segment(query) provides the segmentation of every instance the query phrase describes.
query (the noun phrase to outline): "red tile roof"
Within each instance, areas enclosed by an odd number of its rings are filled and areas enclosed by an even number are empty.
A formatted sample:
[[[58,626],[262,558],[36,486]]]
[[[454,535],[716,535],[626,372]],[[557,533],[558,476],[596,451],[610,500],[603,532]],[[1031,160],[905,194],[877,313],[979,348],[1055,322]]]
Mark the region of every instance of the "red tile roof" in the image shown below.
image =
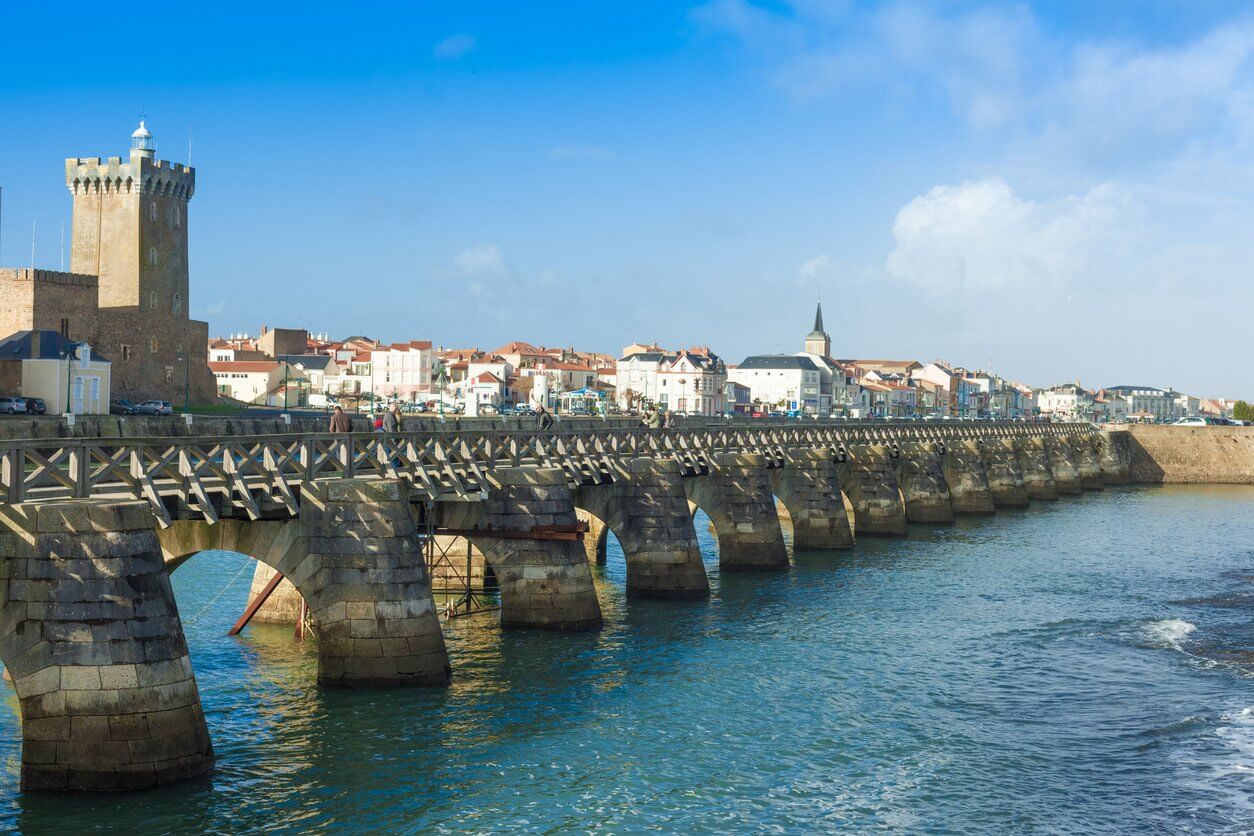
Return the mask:
[[[210,370],[216,372],[268,372],[281,365],[276,361],[220,361],[208,363]]]

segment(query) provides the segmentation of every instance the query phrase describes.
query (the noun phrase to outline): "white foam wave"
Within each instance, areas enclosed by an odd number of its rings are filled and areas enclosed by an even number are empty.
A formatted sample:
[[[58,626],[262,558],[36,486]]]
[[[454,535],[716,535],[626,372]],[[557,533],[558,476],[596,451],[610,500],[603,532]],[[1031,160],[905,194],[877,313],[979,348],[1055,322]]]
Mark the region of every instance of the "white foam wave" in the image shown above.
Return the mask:
[[[1148,642],[1153,646],[1159,647],[1180,649],[1180,643],[1190,634],[1196,630],[1196,625],[1179,619],[1165,619],[1148,623],[1143,627],[1143,632]]]

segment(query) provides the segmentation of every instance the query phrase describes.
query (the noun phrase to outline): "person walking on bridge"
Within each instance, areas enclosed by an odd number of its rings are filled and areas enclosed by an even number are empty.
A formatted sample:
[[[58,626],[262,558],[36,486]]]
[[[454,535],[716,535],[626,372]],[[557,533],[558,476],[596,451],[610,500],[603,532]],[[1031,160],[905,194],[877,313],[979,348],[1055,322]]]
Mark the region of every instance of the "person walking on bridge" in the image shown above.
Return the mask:
[[[537,426],[540,430],[545,431],[551,428],[553,424],[553,417],[541,402],[536,408],[536,422]]]
[[[335,406],[330,420],[329,431],[332,433],[351,433],[353,430],[352,422],[349,416],[348,416],[339,405]]]
[[[662,417],[660,411],[654,407],[650,407],[646,412],[643,421],[643,425],[649,429],[660,429],[662,426]]]
[[[394,402],[391,406],[388,412],[384,415],[383,422],[383,430],[387,433],[398,433],[402,431],[402,418],[400,408],[398,403]]]

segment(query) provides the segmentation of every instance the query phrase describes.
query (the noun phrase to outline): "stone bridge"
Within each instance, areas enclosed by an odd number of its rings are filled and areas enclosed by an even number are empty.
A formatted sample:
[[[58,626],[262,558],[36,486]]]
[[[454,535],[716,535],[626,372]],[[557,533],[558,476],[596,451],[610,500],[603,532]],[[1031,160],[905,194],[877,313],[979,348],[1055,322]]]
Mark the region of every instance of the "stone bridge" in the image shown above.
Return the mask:
[[[301,434],[227,438],[73,439],[0,442],[1,661],[16,687],[23,720],[22,786],[31,789],[122,789],[164,783],[210,770],[214,756],[168,575],[192,554],[216,548],[249,555],[290,584],[305,603],[318,637],[318,681],[327,686],[430,686],[448,682],[450,667],[421,548],[435,532],[466,538],[482,556],[499,583],[502,627],[595,630],[603,621],[587,559],[608,531],[616,535],[626,559],[629,596],[697,600],[710,594],[692,517],[698,507],[708,514],[718,539],[720,571],[779,572],[789,565],[776,500],[791,519],[794,549],[846,549],[860,536],[906,536],[908,523],[939,523],[1129,481],[1127,435],[1095,432],[1090,425],[973,422],[778,423],[714,422],[671,430],[626,428],[348,435]],[[586,550],[579,513],[597,522]]]

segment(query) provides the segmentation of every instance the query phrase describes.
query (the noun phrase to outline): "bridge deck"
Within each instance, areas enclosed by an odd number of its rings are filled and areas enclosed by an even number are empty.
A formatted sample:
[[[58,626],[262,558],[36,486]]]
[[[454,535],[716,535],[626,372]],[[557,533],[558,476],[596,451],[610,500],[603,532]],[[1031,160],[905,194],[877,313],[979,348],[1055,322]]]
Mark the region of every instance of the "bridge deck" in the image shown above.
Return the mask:
[[[74,498],[130,498],[146,500],[163,526],[175,516],[195,515],[215,522],[220,512],[256,519],[268,514],[297,515],[300,486],[316,480],[342,478],[405,478],[416,497],[431,500],[475,501],[488,486],[488,474],[498,467],[544,467],[564,469],[573,486],[613,482],[619,477],[621,460],[634,457],[672,457],[689,475],[708,472],[711,455],[744,452],[763,454],[770,466],[781,466],[793,448],[826,448],[843,455],[849,445],[930,441],[945,442],[991,438],[1060,436],[1092,430],[1089,424],[970,421],[930,422],[831,422],[795,421],[712,421],[671,429],[619,428],[534,431],[471,430],[415,433],[293,434],[233,437],[36,439],[0,441],[0,505]]]

